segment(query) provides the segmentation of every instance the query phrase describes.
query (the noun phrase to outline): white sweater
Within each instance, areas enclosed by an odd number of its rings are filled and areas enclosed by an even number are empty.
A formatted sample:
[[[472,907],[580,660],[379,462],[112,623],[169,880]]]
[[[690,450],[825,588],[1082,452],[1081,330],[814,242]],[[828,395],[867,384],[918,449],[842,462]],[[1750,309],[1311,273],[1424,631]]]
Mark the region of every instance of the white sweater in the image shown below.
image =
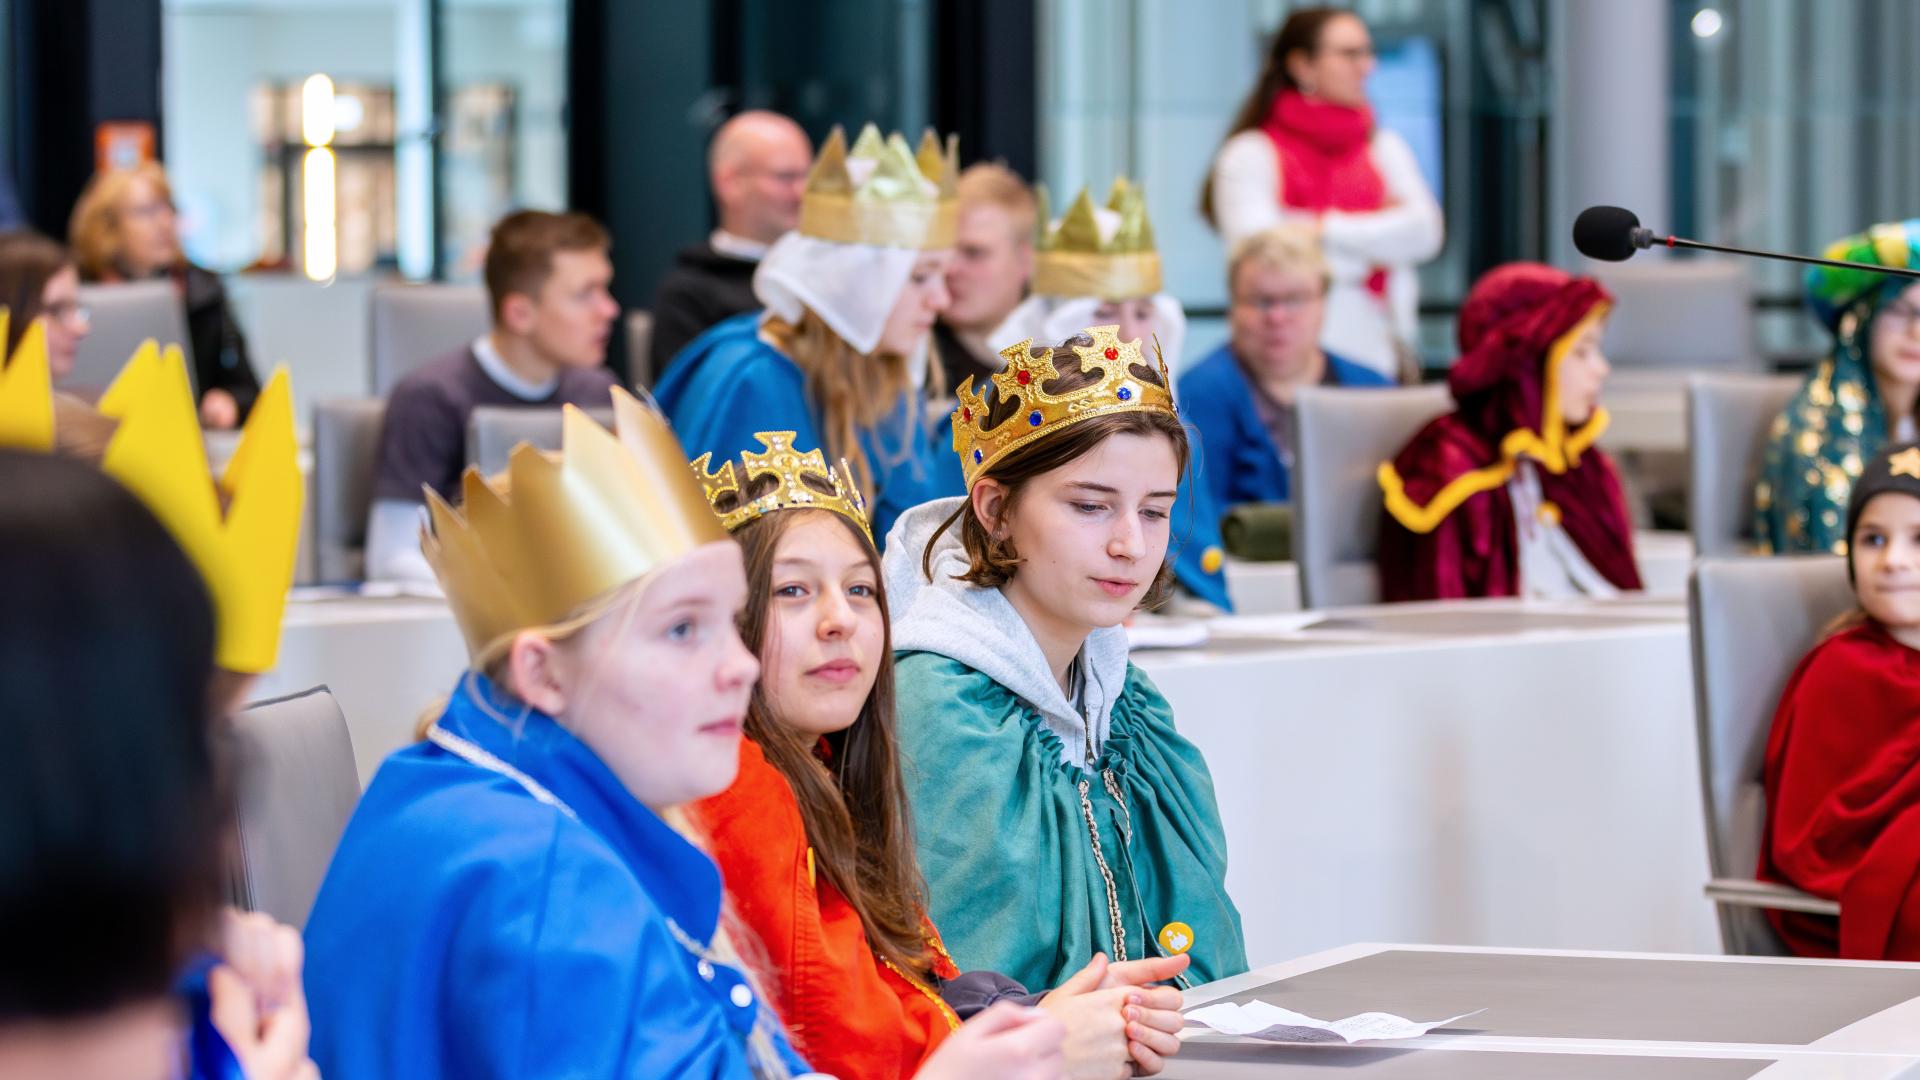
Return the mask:
[[[1388,208],[1373,212],[1328,211],[1322,217],[1322,238],[1332,278],[1321,342],[1322,348],[1390,376],[1397,370],[1396,340],[1409,347],[1417,340],[1418,282],[1413,268],[1437,255],[1445,239],[1441,209],[1425,183],[1411,149],[1395,132],[1376,128],[1369,151],[1387,189]],[[1229,249],[1242,238],[1289,220],[1309,220],[1312,214],[1281,205],[1281,166],[1272,140],[1263,130],[1253,129],[1231,136],[1218,152],[1211,175],[1214,212],[1219,232]],[[1376,266],[1389,269],[1385,304],[1366,289],[1366,280]]]

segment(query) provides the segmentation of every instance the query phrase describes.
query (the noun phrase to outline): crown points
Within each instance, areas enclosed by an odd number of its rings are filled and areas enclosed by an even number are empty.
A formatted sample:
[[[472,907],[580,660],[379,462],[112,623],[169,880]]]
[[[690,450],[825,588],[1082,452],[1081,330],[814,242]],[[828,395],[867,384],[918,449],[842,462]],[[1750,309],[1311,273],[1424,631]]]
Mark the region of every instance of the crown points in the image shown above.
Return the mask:
[[[1130,411],[1153,411],[1176,417],[1166,366],[1155,345],[1159,384],[1134,377],[1133,366],[1145,366],[1140,343],[1119,341],[1117,325],[1091,328],[1062,345],[1078,358],[1077,371],[1093,377],[1077,390],[1049,390],[1062,376],[1053,363],[1056,350],[1025,340],[1000,351],[1006,369],[990,376],[998,404],[1018,401],[1019,408],[1001,413],[1008,418],[996,426],[988,426],[993,414],[970,376],[958,390],[959,405],[953,416],[953,448],[959,455],[968,488],[1002,457],[1064,428],[1092,417]]]
[[[848,150],[843,133],[837,127],[821,151],[803,194],[799,231],[802,235],[838,243],[927,250],[952,247],[956,220],[957,141],[950,138],[944,147],[930,130],[922,139],[917,152],[900,133],[883,136],[876,126],[868,124]]]
[[[689,464],[703,488],[710,508],[729,532],[777,510],[797,508],[825,509],[838,513],[856,523],[871,542],[872,536],[865,503],[844,460],[837,471],[828,465],[819,448],[802,453],[794,447],[797,431],[757,432],[754,437],[765,448],[760,451],[746,450],[741,455],[737,473],[732,459],[722,463],[717,472],[710,469],[711,453],[703,454]],[[747,493],[759,477],[772,477],[775,485],[763,495],[748,500]]]
[[[1059,222],[1050,222],[1041,209],[1032,288],[1036,295],[1074,298],[1093,297],[1104,300],[1124,300],[1154,295],[1161,289],[1161,266],[1142,191],[1121,176],[1114,180],[1104,206],[1096,206],[1088,190],[1083,187]]]

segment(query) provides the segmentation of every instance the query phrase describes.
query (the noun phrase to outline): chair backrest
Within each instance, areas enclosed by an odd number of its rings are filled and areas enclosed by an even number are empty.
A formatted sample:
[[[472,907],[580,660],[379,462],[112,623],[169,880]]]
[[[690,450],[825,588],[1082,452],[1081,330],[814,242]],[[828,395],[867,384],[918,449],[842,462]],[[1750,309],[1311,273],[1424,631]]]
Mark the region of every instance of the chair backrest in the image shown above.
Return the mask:
[[[360,581],[364,576],[364,555],[380,436],[386,410],[384,399],[344,399],[320,402],[316,407],[313,434],[314,474],[314,531],[317,579],[322,582]]]
[[[649,310],[635,310],[627,313],[625,319],[626,346],[630,382],[640,387],[651,387],[658,373],[652,370],[650,350],[653,331],[653,316]]]
[[[1304,607],[1319,608],[1375,603],[1380,595],[1375,553],[1383,497],[1376,478],[1380,463],[1391,460],[1425,424],[1452,408],[1444,385],[1391,388],[1304,388],[1296,394],[1292,480],[1294,552]]]
[[[1767,368],[1754,343],[1751,282],[1743,265],[1733,260],[1645,260],[1595,269],[1595,276],[1614,294],[1617,317],[1609,319],[1603,347],[1608,359],[1617,366],[1762,372]]]
[[[538,449],[556,451],[562,448],[563,408],[539,406],[522,407],[506,406],[481,406],[474,409],[470,417],[467,436],[467,463],[478,467],[483,474],[491,475],[507,468],[512,449],[523,441]],[[611,407],[583,410],[602,426],[611,428],[615,422]]]
[[[399,380],[422,364],[470,342],[490,328],[491,318],[486,290],[480,285],[452,284],[393,284],[382,284],[371,291],[370,354],[374,395],[385,397]]]
[[[1706,558],[1695,564],[1690,594],[1697,737],[1710,862],[1713,876],[1748,879],[1755,874],[1763,841],[1766,804],[1761,772],[1772,720],[1785,681],[1826,625],[1855,605],[1843,558],[1825,555],[1769,558]],[[1753,908],[1718,905],[1723,944],[1731,954],[1768,955],[1784,951],[1761,912]]]
[[[1691,376],[1686,396],[1690,451],[1688,505],[1690,529],[1700,556],[1728,556],[1748,553],[1752,544],[1753,493],[1772,420],[1780,414],[1802,383],[1798,377],[1719,374]]]
[[[330,861],[361,791],[345,716],[330,691],[322,686],[298,695],[251,706],[236,715],[233,726],[240,773],[237,802],[239,864],[234,871],[235,901],[244,909],[264,912],[296,928],[303,926]]]
[[[192,347],[188,337],[183,303],[171,281],[164,279],[131,283],[82,286],[78,301],[92,312],[89,335],[78,344],[73,372],[61,381],[60,388],[81,391],[99,391],[107,386],[142,342],[151,338],[163,345],[178,344],[188,359],[189,379],[194,375]]]

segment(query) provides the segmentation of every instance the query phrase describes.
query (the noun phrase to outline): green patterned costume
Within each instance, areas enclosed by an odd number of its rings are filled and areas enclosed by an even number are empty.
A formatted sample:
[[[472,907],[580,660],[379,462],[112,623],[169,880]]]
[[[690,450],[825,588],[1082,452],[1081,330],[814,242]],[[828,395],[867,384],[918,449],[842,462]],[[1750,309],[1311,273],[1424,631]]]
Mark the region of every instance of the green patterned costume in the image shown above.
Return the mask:
[[[1755,533],[1761,553],[1846,552],[1845,511],[1850,492],[1865,463],[1889,440],[1889,425],[1868,354],[1873,320],[1883,305],[1911,284],[1910,280],[1863,271],[1813,268],[1805,275],[1809,305],[1834,336],[1835,346],[1772,425],[1755,494]],[[1828,258],[1896,267],[1920,266],[1920,218],[1880,225],[1833,243],[1824,254]]]

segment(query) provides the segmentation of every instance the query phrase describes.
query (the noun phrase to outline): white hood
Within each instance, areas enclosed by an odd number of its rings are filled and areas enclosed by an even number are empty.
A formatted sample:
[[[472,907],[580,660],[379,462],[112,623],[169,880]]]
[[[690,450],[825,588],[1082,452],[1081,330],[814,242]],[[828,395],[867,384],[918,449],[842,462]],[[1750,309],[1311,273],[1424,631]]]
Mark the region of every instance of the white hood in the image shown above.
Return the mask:
[[[966,504],[963,496],[936,500],[912,508],[898,519],[887,538],[883,562],[895,650],[932,652],[954,659],[990,677],[1033,707],[1063,744],[1062,761],[1083,766],[1089,729],[1096,755],[1103,748],[1110,726],[1113,705],[1123,690],[1128,672],[1128,643],[1122,627],[1095,629],[1082,647],[1085,716],[1070,704],[1025,622],[998,588],[982,588],[954,579],[969,567],[957,524],[942,535],[932,561],[932,582],[921,570],[928,539],[946,518]]]

